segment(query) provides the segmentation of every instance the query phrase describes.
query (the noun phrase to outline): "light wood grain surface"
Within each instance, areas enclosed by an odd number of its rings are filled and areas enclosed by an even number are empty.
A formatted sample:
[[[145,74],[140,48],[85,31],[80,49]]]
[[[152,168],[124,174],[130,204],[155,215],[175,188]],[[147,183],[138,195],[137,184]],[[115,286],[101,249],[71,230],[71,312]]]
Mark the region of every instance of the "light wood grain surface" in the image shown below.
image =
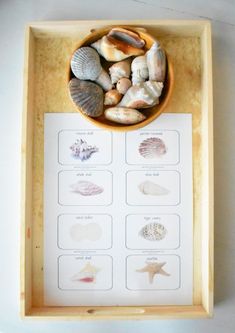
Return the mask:
[[[206,1],[201,0],[179,1],[129,0],[116,2],[106,0],[98,2],[89,0],[83,1],[12,1],[0,2],[1,48],[1,69],[0,92],[2,121],[0,122],[1,148],[1,189],[0,258],[1,262],[0,293],[0,332],[50,332],[54,330],[58,332],[125,332],[178,332],[218,332],[231,333],[235,332],[235,249],[234,198],[235,162],[233,150],[235,117],[234,108],[234,82],[235,66],[234,62],[235,48],[234,34],[235,30],[235,6],[232,1]],[[98,19],[116,19],[193,19],[208,18],[212,20],[213,36],[214,102],[215,156],[215,314],[213,319],[207,320],[194,320],[130,322],[68,323],[21,322],[19,318],[19,255],[20,185],[20,142],[22,99],[22,82],[24,25],[29,21],[39,20]]]

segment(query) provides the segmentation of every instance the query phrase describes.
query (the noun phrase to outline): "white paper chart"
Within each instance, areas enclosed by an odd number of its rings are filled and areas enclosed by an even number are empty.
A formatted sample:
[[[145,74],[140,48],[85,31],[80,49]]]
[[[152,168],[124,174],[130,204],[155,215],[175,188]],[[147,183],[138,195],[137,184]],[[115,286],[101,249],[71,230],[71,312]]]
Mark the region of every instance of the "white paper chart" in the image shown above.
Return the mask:
[[[44,148],[44,297],[45,305],[52,306],[61,305],[68,306],[143,305],[191,305],[193,292],[193,236],[192,155],[192,123],[191,114],[163,114],[149,125],[139,130],[127,132],[114,132],[98,129],[75,113],[49,113],[45,115]]]

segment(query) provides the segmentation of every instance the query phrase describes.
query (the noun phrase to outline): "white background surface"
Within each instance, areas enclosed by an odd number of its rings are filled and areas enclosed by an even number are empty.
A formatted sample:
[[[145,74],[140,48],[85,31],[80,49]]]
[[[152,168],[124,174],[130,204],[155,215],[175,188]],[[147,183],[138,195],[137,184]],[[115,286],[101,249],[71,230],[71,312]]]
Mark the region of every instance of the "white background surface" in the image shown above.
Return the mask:
[[[231,0],[216,0],[212,1],[200,0],[170,0],[98,0],[48,0],[26,1],[0,0],[0,110],[1,114],[0,127],[0,206],[1,217],[0,225],[0,333],[37,333],[42,332],[73,333],[77,332],[86,333],[100,332],[118,333],[141,332],[182,333],[187,332],[194,333],[203,332],[212,333],[235,333],[235,209],[235,154],[234,150],[235,126],[235,2]],[[21,127],[24,25],[28,22],[35,20],[105,19],[199,19],[207,18],[212,20],[213,36],[214,103],[215,159],[215,309],[214,318],[209,320],[173,320],[151,321],[109,321],[88,322],[28,321],[22,322],[19,317],[19,243],[20,209],[19,203],[20,195],[20,139]]]

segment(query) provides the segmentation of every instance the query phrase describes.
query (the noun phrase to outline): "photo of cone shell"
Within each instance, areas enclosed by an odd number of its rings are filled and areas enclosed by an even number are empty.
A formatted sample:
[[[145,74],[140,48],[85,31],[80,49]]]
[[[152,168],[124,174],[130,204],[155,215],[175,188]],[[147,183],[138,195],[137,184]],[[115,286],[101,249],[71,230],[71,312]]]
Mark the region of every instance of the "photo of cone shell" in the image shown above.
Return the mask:
[[[161,157],[167,153],[167,148],[163,140],[157,137],[151,137],[142,141],[139,146],[138,150],[141,156],[145,158],[146,159],[152,159]]]
[[[83,80],[89,80],[97,82],[105,91],[112,89],[112,84],[109,76],[107,72],[102,68],[99,55],[93,48],[89,47],[81,47],[75,51],[72,57],[71,62],[71,69],[76,78]]]
[[[140,230],[139,235],[140,236],[149,241],[158,241],[164,239],[167,233],[167,231],[165,227],[162,224],[158,223],[150,223],[146,225]]]
[[[91,117],[96,117],[100,116],[103,112],[103,103],[104,99],[103,92],[102,88],[93,82],[80,80],[76,78],[73,78],[69,83],[69,90],[71,98],[77,107],[85,114]]]
[[[71,185],[73,192],[80,194],[83,196],[92,196],[100,194],[105,190],[103,188],[89,181],[82,180],[77,182],[76,183]]]
[[[169,190],[151,181],[147,180],[141,183],[140,183],[138,187],[141,193],[145,195],[160,196],[169,194],[170,192]]]
[[[90,159],[92,155],[93,154],[99,151],[99,150],[96,146],[88,145],[86,141],[81,139],[77,139],[76,141],[70,148],[72,152],[73,157],[82,161],[84,161]]]

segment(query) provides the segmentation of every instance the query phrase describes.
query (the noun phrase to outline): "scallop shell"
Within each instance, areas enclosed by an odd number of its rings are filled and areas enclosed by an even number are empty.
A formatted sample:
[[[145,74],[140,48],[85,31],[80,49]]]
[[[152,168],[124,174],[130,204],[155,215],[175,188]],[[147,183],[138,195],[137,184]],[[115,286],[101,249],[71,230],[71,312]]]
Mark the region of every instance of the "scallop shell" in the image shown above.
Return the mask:
[[[84,81],[73,78],[69,83],[69,89],[70,95],[73,101],[80,110],[85,114],[92,117],[99,117],[103,112],[103,91],[100,86],[92,82],[88,81]]]
[[[116,89],[120,92],[118,93],[121,93],[123,96],[131,86],[132,85],[131,81],[127,78],[123,78],[119,79],[119,80],[116,85]]]
[[[83,161],[87,160],[91,158],[92,154],[99,151],[99,149],[95,146],[88,145],[86,141],[81,139],[78,139],[70,148],[74,157],[74,158],[79,159],[82,161]]]
[[[112,84],[117,83],[120,78],[129,78],[131,70],[130,60],[124,60],[124,61],[118,62],[114,64],[109,68],[109,72],[111,77],[111,80]]]
[[[142,141],[139,146],[139,152],[144,158],[149,159],[158,158],[166,154],[167,150],[166,146],[163,140],[157,137],[151,137]]]
[[[138,48],[142,48],[145,46],[145,42],[144,40],[140,38],[138,34],[134,32],[123,28],[117,27],[116,27],[109,31],[108,37],[109,36],[110,36],[118,40],[120,40],[134,47]]]
[[[113,89],[111,90],[107,92],[106,92],[105,96],[104,105],[117,105],[120,100],[121,100],[122,96],[116,89]]]
[[[90,196],[97,195],[103,192],[104,190],[103,188],[89,181],[81,180],[83,181],[78,181],[78,182],[72,185],[71,186],[74,192],[78,193],[84,196]]]
[[[149,80],[152,80],[160,82],[164,82],[165,78],[166,70],[166,56],[164,51],[161,47],[159,43],[157,42],[158,41],[154,42],[151,48],[146,52],[146,56],[149,74]]]
[[[159,103],[159,98],[161,94],[163,87],[163,82],[147,81],[134,86],[130,87],[119,104],[118,106],[134,108],[138,109],[140,108],[144,108],[153,106]]]
[[[167,231],[165,227],[162,224],[158,223],[150,223],[146,225],[140,230],[139,235],[145,239],[151,241],[158,241],[164,239],[166,235]]]
[[[146,118],[142,113],[137,110],[129,108],[117,107],[112,107],[114,108],[109,108],[105,110],[104,114],[106,119],[119,123],[124,124],[134,124],[138,123],[142,121]]]
[[[89,47],[81,47],[75,51],[72,57],[71,62],[71,68],[73,73],[78,79],[83,80],[89,80],[97,82],[104,90],[108,90],[112,89],[112,86],[110,78],[108,74],[102,67],[100,63],[100,59],[98,54],[93,48]]]
[[[132,76],[132,81],[133,85],[135,85],[145,81],[148,77],[149,75],[146,57],[145,55],[143,56],[135,57],[131,64]]]
[[[138,187],[140,191],[141,192],[146,195],[150,195],[157,196],[166,195],[170,193],[171,192],[167,189],[151,181],[145,181],[141,183],[140,184]]]
[[[144,50],[137,48],[133,47],[122,41],[113,38],[113,37],[105,35],[100,39],[93,43],[91,46],[96,49],[98,53],[102,56],[108,61],[112,61],[114,62],[121,61],[131,56],[136,56],[144,54]]]

